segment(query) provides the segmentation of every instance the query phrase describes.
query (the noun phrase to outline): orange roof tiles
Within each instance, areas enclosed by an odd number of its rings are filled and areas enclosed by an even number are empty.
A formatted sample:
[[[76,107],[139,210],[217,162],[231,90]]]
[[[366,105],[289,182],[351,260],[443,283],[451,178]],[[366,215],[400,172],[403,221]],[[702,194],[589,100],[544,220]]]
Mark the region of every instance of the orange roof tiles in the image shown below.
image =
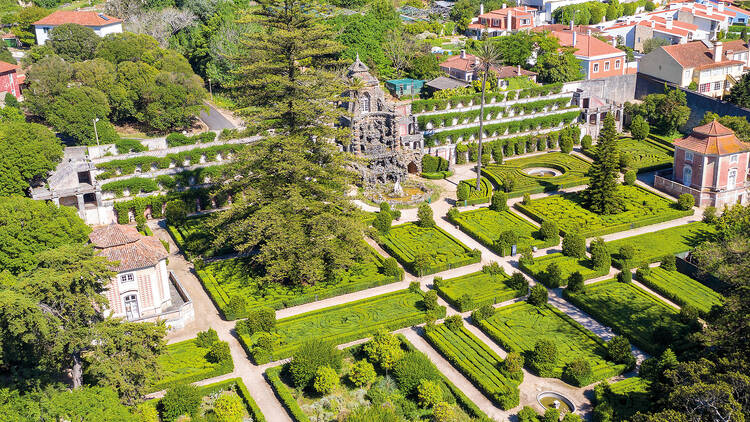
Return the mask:
[[[750,144],[744,143],[737,138],[732,130],[724,126],[714,119],[713,121],[705,125],[694,128],[691,134],[685,138],[679,139],[674,142],[675,146],[706,155],[721,155],[732,154],[745,151],[750,151]]]
[[[709,48],[701,41],[695,41],[683,44],[676,44],[662,47],[666,53],[672,57],[684,68],[695,68],[704,69],[739,64],[744,64],[740,61],[730,60],[726,55],[727,48],[723,47],[721,61],[715,63],[713,49]],[[735,44],[729,44],[736,47]],[[737,48],[733,51],[739,51]]]
[[[498,9],[482,14],[477,17],[481,18],[490,19],[494,18],[497,19],[506,18],[509,13],[513,16],[533,16],[533,14],[536,10],[532,8],[525,6],[517,6],[519,7],[514,7]]]
[[[606,55],[618,54],[625,55],[624,51],[620,50],[613,46],[592,36],[580,34],[576,36],[575,55],[585,57],[594,57]],[[568,31],[552,31],[551,34],[560,40],[560,46],[573,46],[573,33]]]
[[[77,24],[84,26],[92,26],[96,27],[109,25],[122,22],[122,20],[114,17],[109,16],[104,14],[91,11],[55,11],[49,15],[33,23],[33,25],[42,25],[57,26],[70,23]]]
[[[113,267],[113,271],[122,272],[158,265],[159,261],[166,258],[168,254],[159,240],[152,236],[142,236],[135,227],[116,224],[96,227],[88,237],[100,255],[111,261],[116,261],[120,263]]]
[[[4,73],[14,71],[16,71],[20,67],[17,65],[1,61],[0,62],[0,73]]]

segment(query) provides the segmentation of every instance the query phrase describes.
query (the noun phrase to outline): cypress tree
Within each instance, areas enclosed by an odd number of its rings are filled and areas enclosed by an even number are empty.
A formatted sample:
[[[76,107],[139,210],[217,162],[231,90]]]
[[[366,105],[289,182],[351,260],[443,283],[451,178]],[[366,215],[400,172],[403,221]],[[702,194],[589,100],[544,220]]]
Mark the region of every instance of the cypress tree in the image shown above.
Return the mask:
[[[583,197],[586,205],[590,210],[599,214],[613,214],[620,211],[620,204],[618,192],[619,156],[617,145],[617,132],[613,115],[609,113],[605,118],[603,128],[599,135],[598,142],[594,151],[594,161],[588,173],[589,185],[583,193]]]

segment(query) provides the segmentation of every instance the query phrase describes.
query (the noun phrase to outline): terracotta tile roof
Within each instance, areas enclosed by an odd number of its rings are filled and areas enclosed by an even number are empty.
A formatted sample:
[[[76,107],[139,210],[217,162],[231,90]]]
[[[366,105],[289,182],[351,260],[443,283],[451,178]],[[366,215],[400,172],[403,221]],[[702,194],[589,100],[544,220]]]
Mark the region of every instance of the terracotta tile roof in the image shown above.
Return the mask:
[[[723,46],[721,61],[717,62],[714,61],[713,48],[709,48],[703,41],[694,41],[683,44],[676,44],[662,47],[666,53],[672,57],[684,68],[694,68],[703,69],[740,64],[745,64],[740,61],[730,60],[726,55],[727,48]]]
[[[705,125],[694,128],[691,134],[685,138],[679,139],[674,142],[675,146],[706,155],[723,155],[736,153],[744,151],[750,151],[750,144],[744,143],[737,138],[732,130],[714,120]]]
[[[168,254],[159,240],[152,236],[142,236],[135,227],[115,224],[110,225],[95,227],[89,237],[99,255],[105,257],[109,260],[119,262],[119,264],[113,267],[113,271],[122,272],[158,265],[159,261],[166,258]]]
[[[646,20],[638,22],[638,25],[652,28],[655,31],[682,36],[682,37],[686,37],[691,31],[677,27],[673,25],[672,28],[668,28],[666,24],[658,22],[654,19],[650,21],[646,21]]]
[[[33,25],[43,25],[56,26],[71,23],[78,24],[83,26],[96,27],[109,25],[122,22],[122,20],[114,17],[109,16],[104,14],[91,11],[57,11],[33,23]]]
[[[515,66],[503,66],[495,70],[499,78],[503,79],[508,78],[520,76],[532,76],[537,75],[537,73],[521,68],[519,74],[519,67]]]
[[[607,43],[589,35],[577,35],[574,54],[583,57],[594,57],[613,54],[620,54],[624,56],[626,53]],[[573,33],[568,31],[552,31],[551,34],[560,40],[560,46],[573,46]]]
[[[735,40],[727,41],[723,42],[723,46],[724,52],[732,51],[733,52],[740,52],[749,50],[748,44],[742,39],[737,39],[739,40]]]
[[[17,70],[20,67],[17,65],[1,61],[0,62],[0,73],[4,73]]]
[[[504,8],[495,10],[482,14],[478,16],[479,18],[492,19],[507,19],[507,16],[510,12],[511,16],[532,16],[536,9],[531,8],[526,6],[517,6],[519,7]]]
[[[531,29],[536,32],[551,31],[570,31],[569,25],[559,24],[549,24],[545,25],[541,25]],[[596,34],[601,32],[598,28],[590,26],[579,25],[574,26],[574,31],[580,34],[587,34],[590,30],[592,34]]]
[[[440,62],[440,66],[454,69],[458,69],[465,72],[473,72],[478,62],[476,56],[467,53],[462,58],[460,54],[450,57],[441,63]],[[496,72],[499,70],[496,66],[491,68]]]

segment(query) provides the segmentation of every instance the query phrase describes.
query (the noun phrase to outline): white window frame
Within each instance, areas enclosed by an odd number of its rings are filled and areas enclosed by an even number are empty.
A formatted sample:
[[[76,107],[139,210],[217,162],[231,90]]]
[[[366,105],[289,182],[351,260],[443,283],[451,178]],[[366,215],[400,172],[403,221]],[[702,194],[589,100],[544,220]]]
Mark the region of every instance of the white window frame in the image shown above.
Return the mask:
[[[685,154],[685,161],[688,162],[693,162],[694,158],[694,153],[691,151],[686,151]]]
[[[599,71],[599,63],[593,63],[593,71],[591,72],[595,73],[598,73]]]
[[[615,70],[619,70],[620,68],[620,60],[618,59],[616,60],[615,61]]]
[[[126,273],[120,274],[118,277],[121,285],[122,284],[123,284],[135,282],[135,273],[131,272],[130,273]]]
[[[715,81],[713,84],[713,90],[718,90],[722,89],[722,82],[720,81]]]

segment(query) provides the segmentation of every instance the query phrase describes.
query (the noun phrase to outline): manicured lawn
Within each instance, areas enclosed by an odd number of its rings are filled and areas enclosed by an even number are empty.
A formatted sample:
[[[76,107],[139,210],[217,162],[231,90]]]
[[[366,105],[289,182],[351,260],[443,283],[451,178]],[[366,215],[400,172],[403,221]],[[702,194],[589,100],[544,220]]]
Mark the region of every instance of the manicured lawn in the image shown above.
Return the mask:
[[[403,416],[403,412],[409,412],[408,420],[421,421],[433,420],[432,409],[419,407],[415,396],[401,391],[393,373],[387,375],[378,365],[374,365],[377,375],[374,383],[358,388],[347,381],[347,374],[355,363],[367,359],[362,350],[362,345],[357,345],[344,350],[344,358],[340,373],[342,381],[329,395],[323,396],[304,390],[295,388],[283,366],[278,366],[267,369],[265,374],[276,394],[295,422],[309,422],[313,420],[328,421],[338,421],[340,416],[356,408],[373,406],[376,399],[380,405],[383,401],[393,402],[396,414]],[[444,402],[455,403],[456,421],[489,420],[486,415],[430,362],[430,368],[420,368],[425,374],[430,373],[430,380],[437,383],[442,389]],[[398,335],[403,352],[421,354],[402,335]]]
[[[517,232],[519,239],[517,248],[532,247],[544,248],[554,245],[549,242],[542,240],[538,228],[513,212],[508,210],[499,212],[484,207],[476,210],[461,212],[458,217],[452,220],[463,231],[485,246],[502,256],[510,254],[509,248],[504,249],[496,242],[502,233],[511,230]]]
[[[723,299],[721,295],[703,284],[678,271],[667,271],[659,267],[650,269],[649,275],[639,279],[643,284],[676,303],[681,306],[690,305],[696,308],[702,315],[706,315],[710,311],[713,306],[719,306],[723,303]]]
[[[557,263],[561,269],[562,281],[561,286],[566,286],[569,276],[578,271],[583,275],[584,280],[586,280],[604,275],[609,272],[609,268],[602,270],[594,270],[593,263],[590,259],[580,259],[573,257],[566,256],[561,253],[554,253],[534,258],[533,264],[525,261],[520,262],[520,268],[537,280],[547,285],[544,273],[550,264]]]
[[[368,337],[379,328],[394,330],[424,322],[425,312],[422,293],[405,290],[395,292],[302,314],[277,321],[275,332],[278,342],[271,353],[270,359],[275,360],[290,357],[301,343],[312,338],[318,338],[338,344]],[[265,360],[254,348],[256,336],[240,335],[241,342],[259,363]]]
[[[197,347],[194,339],[192,339],[169,345],[164,353],[158,357],[159,366],[161,367],[163,376],[159,382],[153,386],[152,391],[159,391],[171,385],[179,383],[190,383],[201,380],[214,377],[228,373],[233,370],[234,366],[231,360],[224,362],[212,363],[207,358],[208,348]]]
[[[573,155],[556,152],[529,157],[507,160],[502,164],[490,164],[482,169],[482,173],[497,187],[502,186],[504,178],[511,177],[516,181],[513,190],[508,193],[509,197],[521,196],[525,193],[531,194],[551,191],[585,184],[589,181],[585,174],[591,165],[584,160]],[[545,176],[534,176],[527,173],[523,170],[532,168],[550,168],[560,171],[561,175],[553,177]]]
[[[522,380],[523,374],[520,370],[515,379],[502,369],[502,359],[486,345],[463,326],[456,330],[451,330],[443,323],[425,331],[425,336],[431,344],[481,391],[495,403],[503,409],[507,410],[519,405],[519,393],[518,386]]]
[[[427,259],[427,267],[423,270],[421,275],[427,275],[479,262],[481,258],[480,254],[473,251],[456,239],[438,227],[423,228],[413,222],[391,227],[390,234],[379,236],[378,241],[383,248],[399,261],[409,271],[416,274],[415,260],[418,255],[423,254]]]
[[[664,255],[674,255],[692,250],[701,243],[711,238],[716,231],[714,226],[701,222],[697,222],[613,241],[607,243],[607,247],[613,259],[613,265],[618,268],[622,268],[623,260],[619,253],[621,247],[627,245],[633,246],[635,253],[630,267],[635,267],[645,263],[651,263],[660,261]]]
[[[373,249],[368,247],[368,254],[350,270],[337,275],[335,279],[308,286],[292,286],[275,283],[268,285],[259,283],[255,273],[242,258],[234,258],[211,263],[196,271],[199,277],[214,302],[228,320],[246,317],[248,311],[261,306],[280,309],[298,305],[399,281],[400,277],[384,275],[383,258]],[[233,296],[239,296],[245,299],[247,304],[245,313],[235,313],[229,304]]]
[[[632,159],[629,168],[633,169],[640,173],[659,169],[669,167],[673,164],[673,148],[669,148],[664,144],[647,139],[642,141],[627,137],[618,140],[618,147],[620,151],[631,156]],[[593,157],[593,149],[583,152],[588,156]]]
[[[533,200],[528,206],[517,202],[516,207],[536,221],[548,220],[557,222],[563,234],[578,231],[585,237],[593,237],[663,222],[693,214],[694,210],[683,211],[678,209],[673,201],[636,186],[620,186],[619,190],[624,210],[620,213],[609,215],[601,215],[584,208],[580,192],[561,194]]]
[[[583,291],[572,293],[565,289],[564,294],[565,298],[603,324],[628,337],[630,341],[648,353],[654,355],[659,355],[667,346],[678,350],[682,345],[679,340],[684,340],[688,327],[678,320],[678,310],[667,304],[631,283],[622,283],[613,279],[586,285]]]
[[[590,382],[612,377],[624,371],[624,365],[618,365],[606,360],[605,344],[603,340],[566,315],[550,305],[537,307],[526,302],[520,302],[505,307],[499,308],[492,317],[478,322],[478,326],[489,336],[507,351],[514,351],[526,354],[533,350],[537,341],[543,339],[555,341],[558,352],[558,363],[550,374],[540,374],[543,376],[561,378],[564,366],[577,357],[585,359],[590,363],[593,373]]]
[[[491,182],[487,178],[483,177],[480,180],[480,189],[476,190],[476,178],[462,181],[459,183],[468,185],[470,194],[465,203],[467,205],[473,205],[490,202],[492,196],[493,190]],[[464,205],[464,201],[458,201],[456,205]]]
[[[438,294],[442,297],[455,308],[462,312],[473,310],[487,304],[494,304],[503,302],[518,297],[525,295],[528,291],[516,290],[511,288],[505,283],[510,277],[504,273],[494,275],[481,271],[458,277],[441,281],[436,288]]]

